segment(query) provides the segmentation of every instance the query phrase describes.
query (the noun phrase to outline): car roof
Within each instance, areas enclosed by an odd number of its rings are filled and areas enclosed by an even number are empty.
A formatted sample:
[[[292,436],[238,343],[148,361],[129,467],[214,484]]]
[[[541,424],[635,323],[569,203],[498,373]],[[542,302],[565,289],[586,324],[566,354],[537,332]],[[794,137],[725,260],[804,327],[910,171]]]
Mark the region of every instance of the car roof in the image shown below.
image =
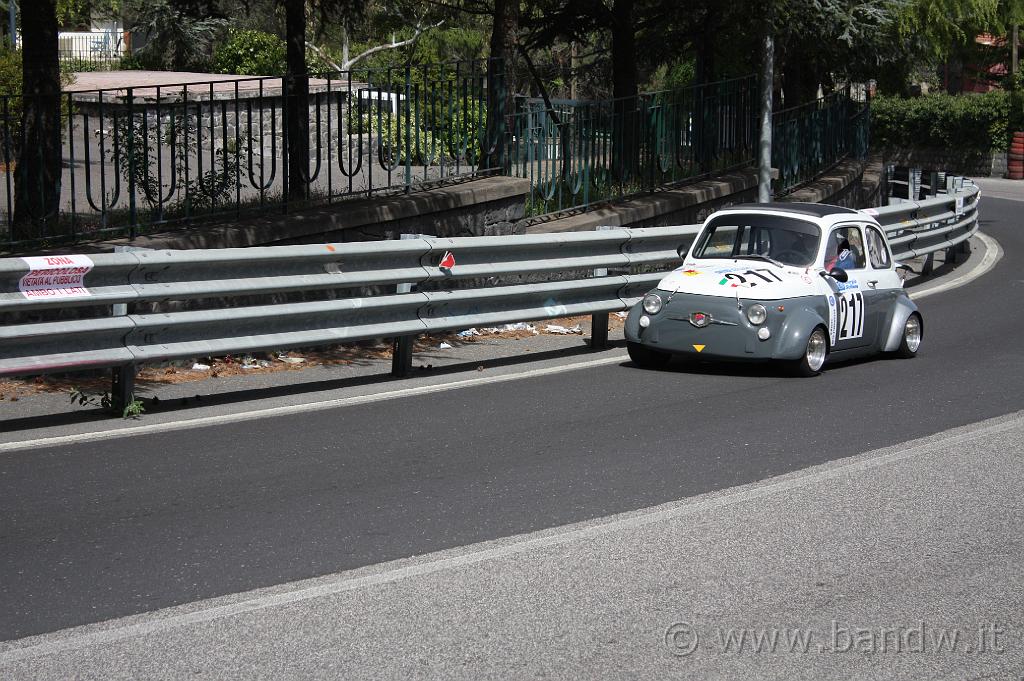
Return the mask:
[[[825,204],[802,202],[768,202],[766,203],[751,203],[734,205],[725,208],[720,212],[731,211],[754,212],[769,211],[804,215],[819,218],[823,218],[828,216],[865,215],[859,211],[850,208]]]

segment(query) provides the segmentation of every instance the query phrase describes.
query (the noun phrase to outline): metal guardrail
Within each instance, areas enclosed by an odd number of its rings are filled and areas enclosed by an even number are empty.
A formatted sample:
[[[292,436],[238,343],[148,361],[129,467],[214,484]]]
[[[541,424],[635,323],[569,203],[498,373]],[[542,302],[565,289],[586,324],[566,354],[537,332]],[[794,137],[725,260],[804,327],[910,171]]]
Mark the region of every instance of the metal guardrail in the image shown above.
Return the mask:
[[[416,237],[395,241],[188,251],[152,250],[95,255],[76,295],[27,296],[23,290],[37,260],[20,258],[0,259],[0,317],[86,306],[104,317],[0,325],[0,376],[112,367],[133,368],[138,363],[340,343],[376,338],[403,338],[407,342],[420,333],[584,314],[602,315],[629,308],[679,262],[676,249],[695,238],[699,225],[639,229],[605,229],[595,232],[517,236],[448,238]],[[955,248],[977,231],[979,191],[974,186],[926,201],[904,203],[870,211],[886,229],[898,260]],[[287,296],[312,291],[329,291],[334,299],[295,302]],[[111,305],[135,305],[135,313],[109,317]],[[502,276],[535,278],[536,283],[501,284]],[[443,289],[439,282],[472,281],[472,287]],[[189,301],[213,301],[213,309],[187,309]],[[449,252],[457,263],[448,269],[438,265]],[[139,311],[156,303],[158,311]],[[421,287],[408,293],[409,284]],[[259,296],[260,304],[246,303]]]

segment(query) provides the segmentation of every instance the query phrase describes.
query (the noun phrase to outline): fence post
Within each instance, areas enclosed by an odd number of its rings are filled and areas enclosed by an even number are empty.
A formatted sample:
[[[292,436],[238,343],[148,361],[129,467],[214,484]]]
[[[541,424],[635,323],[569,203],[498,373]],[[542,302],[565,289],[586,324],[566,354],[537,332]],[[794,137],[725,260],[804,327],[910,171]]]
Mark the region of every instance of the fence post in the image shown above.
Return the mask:
[[[127,92],[127,107],[128,133],[126,142],[128,161],[128,174],[127,178],[130,228],[129,233],[132,239],[137,235],[137,217],[135,173],[137,160],[135,156],[135,136],[134,97],[133,88],[128,87]],[[143,139],[143,148],[146,148],[144,141],[146,133],[146,115],[145,108],[143,108],[143,116],[140,128]],[[148,155],[146,161],[148,162]]]
[[[393,340],[392,368],[391,372],[392,376],[400,378],[408,377],[412,370],[412,358],[415,336],[406,335],[398,337]],[[398,283],[396,290],[396,294],[412,293],[413,283]],[[418,239],[424,236],[420,234],[400,234],[400,240]]]

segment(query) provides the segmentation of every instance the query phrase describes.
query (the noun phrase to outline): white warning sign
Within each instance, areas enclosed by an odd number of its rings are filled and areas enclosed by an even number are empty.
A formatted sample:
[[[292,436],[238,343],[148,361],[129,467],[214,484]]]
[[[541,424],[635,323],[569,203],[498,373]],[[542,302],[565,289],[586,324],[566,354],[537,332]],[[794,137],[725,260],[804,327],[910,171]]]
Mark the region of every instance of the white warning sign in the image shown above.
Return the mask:
[[[90,258],[84,255],[50,256],[26,257],[20,258],[29,266],[29,272],[19,280],[19,290],[27,299],[87,297],[91,295],[85,285],[85,278],[94,265]]]

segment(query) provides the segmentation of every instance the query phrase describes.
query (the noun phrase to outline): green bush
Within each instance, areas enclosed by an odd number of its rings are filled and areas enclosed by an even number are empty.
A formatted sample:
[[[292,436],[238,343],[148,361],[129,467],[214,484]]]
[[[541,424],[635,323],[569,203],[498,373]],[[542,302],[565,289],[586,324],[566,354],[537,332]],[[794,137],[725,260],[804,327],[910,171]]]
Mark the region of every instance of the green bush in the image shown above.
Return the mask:
[[[130,54],[122,57],[118,65],[118,70],[147,70],[145,65],[137,56]]]
[[[286,66],[286,46],[284,41],[275,35],[255,30],[232,30],[228,33],[228,39],[215,49],[213,59],[215,72],[244,75],[267,76],[279,76],[284,74]]]
[[[0,94],[21,94],[22,90],[22,56],[21,51],[12,50],[8,48],[0,48]]]
[[[276,35],[256,30],[239,30],[233,29],[229,31],[228,40],[216,48],[213,57],[213,72],[220,73],[260,76],[281,76],[285,74],[287,63],[287,50],[285,41]],[[308,72],[314,76],[332,73],[332,68],[317,55],[307,50],[306,57]]]
[[[871,137],[873,146],[937,148],[984,152],[990,150],[1003,151],[1008,148],[1009,129],[1011,105],[1009,92],[994,91],[989,93],[956,95],[936,94],[912,98],[905,98],[879,95],[871,101]]]

